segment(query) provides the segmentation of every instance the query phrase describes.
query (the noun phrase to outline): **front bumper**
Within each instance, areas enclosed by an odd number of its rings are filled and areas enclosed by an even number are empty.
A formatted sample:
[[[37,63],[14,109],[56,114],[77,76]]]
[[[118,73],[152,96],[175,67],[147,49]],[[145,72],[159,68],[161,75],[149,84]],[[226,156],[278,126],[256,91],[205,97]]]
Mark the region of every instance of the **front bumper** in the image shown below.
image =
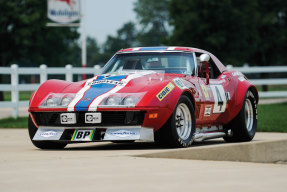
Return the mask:
[[[117,141],[124,140],[129,141],[127,140],[149,141],[154,141],[154,133],[152,128],[143,127],[141,126],[118,126],[104,127],[98,126],[94,127],[88,126],[90,127],[54,127],[40,126],[37,131],[33,138],[34,141],[62,141],[68,143],[88,142],[103,141]],[[76,135],[74,134],[78,134],[81,133],[82,138],[75,139]],[[87,137],[82,137],[87,133]]]

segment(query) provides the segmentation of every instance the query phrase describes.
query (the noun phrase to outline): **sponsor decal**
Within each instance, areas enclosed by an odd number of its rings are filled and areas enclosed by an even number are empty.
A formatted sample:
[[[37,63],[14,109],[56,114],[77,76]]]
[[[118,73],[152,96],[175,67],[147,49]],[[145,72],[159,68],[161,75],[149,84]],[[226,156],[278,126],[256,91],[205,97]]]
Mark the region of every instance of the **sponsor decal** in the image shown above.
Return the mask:
[[[126,83],[122,81],[109,80],[105,79],[103,80],[95,81],[87,83],[87,87],[88,86],[99,84],[108,84],[117,85],[124,86]]]
[[[212,105],[206,105],[205,108],[204,112],[204,116],[210,116],[211,115]]]
[[[73,113],[64,113],[60,115],[61,124],[75,124],[76,122],[76,115]]]
[[[101,113],[86,113],[85,116],[85,123],[101,123]]]
[[[241,76],[237,79],[240,79],[238,80],[242,82],[245,81],[245,78],[242,76]]]
[[[202,84],[201,87],[203,92],[206,99],[209,100],[210,99],[209,96],[206,86]]]
[[[235,72],[233,72],[232,75],[235,76],[242,76],[242,73],[237,71]]]
[[[75,130],[73,136],[71,140],[74,141],[92,141],[95,131],[93,130]]]
[[[157,98],[161,101],[173,90],[175,86],[170,82],[170,83],[166,85],[168,86],[166,86],[157,94]]]
[[[47,138],[55,136],[57,136],[58,133],[53,131],[48,131],[46,132],[45,132],[38,134],[42,137]]]
[[[177,78],[175,79],[173,79],[173,81],[177,87],[179,87],[181,89],[185,89],[186,87],[183,83],[181,79]]]
[[[133,136],[138,134],[136,133],[131,131],[125,130],[120,130],[116,131],[109,133],[111,135],[123,138],[126,137],[128,137]]]

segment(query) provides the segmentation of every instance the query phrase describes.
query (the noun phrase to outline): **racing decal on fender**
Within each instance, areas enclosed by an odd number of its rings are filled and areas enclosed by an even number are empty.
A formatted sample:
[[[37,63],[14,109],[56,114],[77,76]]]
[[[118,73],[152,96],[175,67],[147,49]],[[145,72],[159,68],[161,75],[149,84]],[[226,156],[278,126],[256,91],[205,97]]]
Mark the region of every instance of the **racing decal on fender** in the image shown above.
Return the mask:
[[[179,87],[181,89],[185,89],[186,87],[183,83],[181,79],[177,78],[175,79],[173,79],[173,81],[177,87]]]
[[[208,101],[210,99],[207,89],[205,85],[201,85],[201,87],[203,91],[205,97]]]
[[[205,108],[204,112],[204,116],[210,116],[211,115],[212,105],[206,105]]]
[[[173,90],[175,86],[170,82],[170,83],[165,86],[157,95],[157,98],[161,101]]]

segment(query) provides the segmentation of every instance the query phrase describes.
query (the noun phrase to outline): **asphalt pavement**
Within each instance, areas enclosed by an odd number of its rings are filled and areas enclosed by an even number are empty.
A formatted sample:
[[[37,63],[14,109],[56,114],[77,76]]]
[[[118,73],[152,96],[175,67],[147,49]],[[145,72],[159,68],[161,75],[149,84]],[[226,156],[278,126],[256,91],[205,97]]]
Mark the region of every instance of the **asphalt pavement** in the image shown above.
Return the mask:
[[[156,191],[163,191],[167,192],[172,191],[238,191],[242,192],[255,191],[265,192],[276,191],[287,191],[287,164],[234,162],[222,161],[190,160],[163,158],[155,158],[137,157],[146,154],[151,154],[172,151],[178,151],[178,149],[165,149],[159,148],[151,143],[120,144],[104,143],[96,143],[67,145],[69,146],[63,150],[39,150],[32,145],[28,137],[27,130],[23,129],[0,129],[0,191],[7,192],[11,191],[20,192],[27,191],[31,192],[36,191],[46,192],[69,191],[91,191],[95,192],[116,191],[135,191],[139,192]],[[272,133],[258,133],[252,143],[287,139],[287,134]],[[189,149],[198,149],[215,148],[218,146],[230,146],[221,140],[217,140],[212,142],[206,142],[203,144],[196,144]]]

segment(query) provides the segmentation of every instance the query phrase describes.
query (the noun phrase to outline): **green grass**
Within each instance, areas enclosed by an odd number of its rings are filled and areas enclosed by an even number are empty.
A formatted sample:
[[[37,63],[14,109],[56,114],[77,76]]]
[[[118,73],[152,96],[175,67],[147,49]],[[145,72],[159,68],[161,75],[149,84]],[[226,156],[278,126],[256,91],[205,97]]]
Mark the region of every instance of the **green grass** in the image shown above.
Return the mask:
[[[283,103],[279,104],[261,105],[258,106],[258,130],[256,131],[269,132],[287,132],[287,103]]]
[[[26,117],[20,117],[17,119],[10,118],[0,119],[0,128],[27,128],[28,126],[28,118]]]
[[[281,104],[259,105],[258,108],[258,130],[256,131],[267,132],[287,132],[287,103],[283,103]],[[27,117],[23,117],[16,119],[16,120],[12,118],[0,119],[0,128],[27,128],[28,121]]]
[[[33,91],[22,91],[19,93],[19,97],[20,101],[23,101],[30,100],[30,98],[33,93]],[[11,101],[11,92],[4,92],[4,100],[7,101]]]

